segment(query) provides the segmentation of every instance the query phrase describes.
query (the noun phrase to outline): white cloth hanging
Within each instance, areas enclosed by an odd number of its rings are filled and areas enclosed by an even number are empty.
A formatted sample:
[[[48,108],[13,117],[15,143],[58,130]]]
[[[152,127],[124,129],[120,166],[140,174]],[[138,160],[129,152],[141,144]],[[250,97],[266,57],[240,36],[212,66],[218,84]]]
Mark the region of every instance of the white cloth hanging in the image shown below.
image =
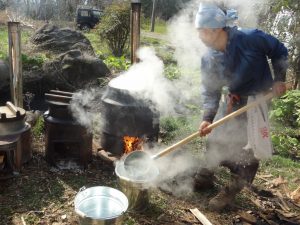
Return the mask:
[[[267,159],[271,157],[273,153],[273,146],[272,146],[270,130],[268,114],[268,107],[266,101],[264,101],[254,108],[250,108],[247,112],[247,126],[248,144],[243,148],[247,149],[251,148],[253,150],[254,154],[257,159]],[[263,96],[260,94],[255,96],[248,96],[248,104]]]

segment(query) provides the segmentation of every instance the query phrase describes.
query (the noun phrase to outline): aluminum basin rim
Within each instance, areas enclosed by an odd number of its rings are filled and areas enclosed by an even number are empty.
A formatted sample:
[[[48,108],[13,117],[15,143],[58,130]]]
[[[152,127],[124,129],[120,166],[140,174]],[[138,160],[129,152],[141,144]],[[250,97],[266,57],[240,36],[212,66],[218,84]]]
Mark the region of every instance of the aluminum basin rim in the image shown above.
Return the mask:
[[[142,184],[149,183],[153,181],[158,177],[159,173],[159,171],[157,167],[153,165],[151,168],[151,171],[156,171],[154,172],[153,173],[151,179],[146,179],[148,180],[144,179],[143,180],[139,179],[135,179],[137,180],[131,178],[127,176],[121,175],[118,170],[118,167],[120,167],[122,163],[120,163],[120,162],[116,164],[115,171],[116,174],[121,180],[137,184]],[[123,166],[124,168],[124,163]]]
[[[116,219],[125,214],[127,209],[122,211],[123,212],[118,215],[110,217],[102,217],[100,218],[96,217],[92,217],[88,216],[84,213],[77,207],[75,207],[75,211],[79,216],[83,218],[87,218],[95,220],[104,220],[102,221],[107,220]]]
[[[80,217],[85,218],[101,220],[105,220],[116,219],[124,214],[128,208],[129,203],[128,200],[127,196],[121,191],[117,189],[111,187],[103,186],[95,186],[93,187],[87,188],[83,188],[84,190],[79,191],[75,197],[74,202],[75,207],[75,211]],[[81,209],[82,205],[85,201],[94,203],[90,200],[102,201],[104,200],[98,200],[98,198],[104,198],[102,199],[106,198],[106,202],[112,201],[117,202],[118,207],[120,212],[116,213],[115,213],[111,216],[105,216],[105,215],[100,217],[88,216],[86,212],[82,209],[86,209],[86,207],[82,208]],[[94,205],[90,204],[92,205],[90,206],[96,206]]]

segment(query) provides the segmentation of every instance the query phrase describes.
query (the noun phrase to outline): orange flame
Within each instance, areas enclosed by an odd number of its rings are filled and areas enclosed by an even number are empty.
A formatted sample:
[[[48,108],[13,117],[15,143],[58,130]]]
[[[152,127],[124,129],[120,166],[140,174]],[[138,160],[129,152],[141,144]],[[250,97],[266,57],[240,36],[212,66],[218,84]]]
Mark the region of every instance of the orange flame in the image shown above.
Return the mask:
[[[124,145],[124,153],[127,154],[133,151],[138,150],[142,150],[143,139],[141,138],[135,137],[125,136],[123,137]]]

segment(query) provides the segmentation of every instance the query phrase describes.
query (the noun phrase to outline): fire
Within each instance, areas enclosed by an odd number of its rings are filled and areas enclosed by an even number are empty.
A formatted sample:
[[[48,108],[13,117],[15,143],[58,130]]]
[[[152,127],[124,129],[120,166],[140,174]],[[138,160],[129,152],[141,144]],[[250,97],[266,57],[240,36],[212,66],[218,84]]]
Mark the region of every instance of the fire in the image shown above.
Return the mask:
[[[138,150],[142,150],[143,139],[141,138],[135,137],[125,136],[123,137],[124,145],[124,153],[127,154],[133,151]]]

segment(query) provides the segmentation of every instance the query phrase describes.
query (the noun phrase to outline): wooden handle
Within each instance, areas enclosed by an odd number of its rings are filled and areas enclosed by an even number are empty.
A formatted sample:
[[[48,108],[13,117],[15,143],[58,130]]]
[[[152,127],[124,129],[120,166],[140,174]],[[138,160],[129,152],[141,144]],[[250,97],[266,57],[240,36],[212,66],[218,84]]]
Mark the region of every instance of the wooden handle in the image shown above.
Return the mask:
[[[68,96],[72,97],[74,93],[70,92],[61,91],[57,90],[50,90],[51,95],[52,94],[56,94],[61,95]]]
[[[256,106],[265,101],[272,98],[273,97],[273,93],[271,92],[264,96],[254,101],[239,109],[235,111],[216,121],[207,127],[207,128],[212,129],[221,125],[231,119],[245,112],[249,109]],[[156,159],[167,154],[178,147],[179,147],[187,143],[196,137],[199,136],[199,131],[198,131],[178,142],[160,152],[155,155],[152,156],[152,159]]]
[[[52,102],[50,101],[55,101],[63,103],[69,104],[72,99],[72,96],[63,95],[53,94],[45,93],[45,97],[47,101]]]
[[[269,93],[262,97],[252,102],[237,110],[216,121],[207,127],[208,129],[212,129],[216,127],[221,125],[232,118],[233,118],[245,112],[249,109],[259,105],[261,103],[272,98],[274,93],[270,92]]]
[[[6,101],[6,105],[10,110],[12,112],[16,115],[18,111],[18,110],[12,103],[8,101],[7,103]]]
[[[152,159],[156,159],[161,157],[167,154],[178,147],[183,145],[187,143],[196,137],[199,137],[199,131],[196,132],[180,141],[167,148],[160,152],[155,155],[152,156]]]

